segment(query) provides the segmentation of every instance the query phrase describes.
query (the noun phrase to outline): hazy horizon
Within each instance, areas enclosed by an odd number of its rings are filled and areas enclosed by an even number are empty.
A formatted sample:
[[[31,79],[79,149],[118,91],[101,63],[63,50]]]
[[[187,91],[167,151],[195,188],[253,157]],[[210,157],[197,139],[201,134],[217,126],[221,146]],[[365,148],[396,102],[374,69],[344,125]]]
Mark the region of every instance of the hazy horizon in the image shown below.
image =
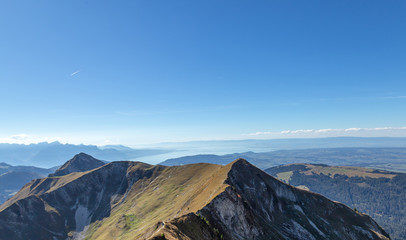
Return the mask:
[[[11,136],[7,138],[0,138],[0,144],[20,144],[25,145],[47,143],[49,144],[57,142],[62,144],[83,145],[92,145],[100,147],[119,145],[135,148],[139,148],[156,147],[160,145],[205,142],[237,141],[263,140],[265,141],[278,140],[298,140],[302,139],[304,140],[338,138],[367,138],[376,139],[389,138],[387,139],[406,138],[403,134],[406,129],[404,128],[384,128],[382,129],[375,130],[361,129],[348,131],[337,129],[306,130],[289,130],[277,133],[268,132],[262,133],[255,133],[243,135],[244,137],[232,139],[199,139],[179,140],[137,143],[107,142],[70,141],[62,138],[47,138],[39,139],[33,138],[27,135],[21,136],[21,134],[15,136]],[[389,131],[395,132],[394,136],[386,135],[380,135],[381,130],[382,132]],[[335,133],[346,132],[346,135],[329,135],[330,132]],[[267,135],[274,135],[277,137],[267,138]],[[353,132],[361,132],[361,134],[353,134]]]
[[[148,144],[133,146],[113,145],[98,146],[94,145],[70,145],[66,146],[65,143],[55,142],[49,143],[43,142],[38,144],[28,145],[9,146],[4,143],[0,143],[0,153],[2,161],[13,165],[17,164],[38,166],[50,168],[65,162],[80,152],[84,152],[102,160],[111,161],[119,161],[123,160],[138,161],[152,164],[156,164],[169,159],[177,158],[186,156],[205,155],[209,154],[220,155],[251,152],[260,153],[271,152],[281,150],[320,149],[370,148],[373,149],[384,148],[388,149],[397,148],[406,148],[406,137],[328,137],[326,138],[297,138],[263,139],[225,140],[200,141],[178,142],[167,142],[155,144]],[[31,163],[31,158],[37,159]]]

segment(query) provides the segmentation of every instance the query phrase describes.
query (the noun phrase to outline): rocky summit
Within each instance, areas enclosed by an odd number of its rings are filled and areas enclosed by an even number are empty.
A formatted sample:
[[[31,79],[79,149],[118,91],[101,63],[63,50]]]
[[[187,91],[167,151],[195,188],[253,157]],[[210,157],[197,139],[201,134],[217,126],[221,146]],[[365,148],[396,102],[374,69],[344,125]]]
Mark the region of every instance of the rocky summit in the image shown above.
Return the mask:
[[[47,178],[34,180],[27,184],[15,195],[0,207],[0,240],[25,239],[37,240],[80,239],[186,239],[190,240],[217,239],[241,240],[250,239],[390,239],[387,233],[368,216],[354,211],[341,203],[334,202],[318,194],[290,186],[274,178],[242,159],[239,159],[225,166],[212,164],[195,164],[169,167],[158,165],[150,165],[139,162],[113,162],[85,172],[74,171],[68,174],[54,175]]]

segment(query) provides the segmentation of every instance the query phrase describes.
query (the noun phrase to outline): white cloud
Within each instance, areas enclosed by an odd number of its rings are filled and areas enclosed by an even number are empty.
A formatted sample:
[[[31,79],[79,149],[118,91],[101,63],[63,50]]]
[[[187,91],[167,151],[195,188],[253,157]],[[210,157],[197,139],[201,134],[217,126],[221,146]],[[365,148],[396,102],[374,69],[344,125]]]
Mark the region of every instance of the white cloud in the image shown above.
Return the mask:
[[[320,130],[316,130],[315,132],[320,133],[324,133],[333,132],[337,130],[338,129],[318,129]]]
[[[343,130],[346,132],[353,132],[360,131],[363,129],[359,128],[348,128]]]
[[[387,136],[390,137],[406,137],[406,127],[378,127],[376,128],[357,128],[335,129],[331,128],[323,129],[307,129],[289,130],[285,130],[277,132],[265,131],[261,132],[261,131],[253,133],[245,134],[243,135],[258,138],[276,138],[299,137],[305,137],[303,138],[312,137],[325,137],[348,136],[373,137]]]
[[[23,140],[28,138],[29,136],[26,134],[23,133],[19,134],[13,135],[9,138],[16,140]]]
[[[308,129],[301,129],[299,130],[285,130],[280,132],[283,134],[291,134],[310,133],[315,131],[316,130]]]
[[[11,136],[0,137],[0,143],[26,143],[24,142],[29,141],[30,136],[29,135],[24,133],[20,133],[20,134],[11,135]]]
[[[16,134],[8,136],[0,136],[0,143],[22,144],[27,144],[43,142],[55,142],[53,141],[66,142],[64,138],[56,137],[47,137],[31,135],[23,133],[19,133],[21,134]]]

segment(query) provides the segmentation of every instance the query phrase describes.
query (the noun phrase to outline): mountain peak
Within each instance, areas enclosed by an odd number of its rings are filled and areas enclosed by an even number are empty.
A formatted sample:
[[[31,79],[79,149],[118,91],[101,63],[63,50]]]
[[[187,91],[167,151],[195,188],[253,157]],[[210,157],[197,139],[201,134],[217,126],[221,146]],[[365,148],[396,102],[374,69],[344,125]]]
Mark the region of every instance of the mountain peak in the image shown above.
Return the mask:
[[[72,158],[72,160],[75,159],[79,159],[77,158],[82,159],[86,159],[93,158],[92,156],[87,154],[83,152],[81,152],[77,154]]]
[[[234,167],[247,166],[252,166],[252,164],[247,161],[247,160],[243,158],[239,158],[230,163],[228,164]]]
[[[104,165],[105,164],[103,161],[96,159],[89,155],[85,153],[81,152],[81,153],[75,155],[72,159],[68,161],[52,174],[48,175],[51,177],[56,176],[61,176],[69,174],[73,172],[82,172],[97,168]]]

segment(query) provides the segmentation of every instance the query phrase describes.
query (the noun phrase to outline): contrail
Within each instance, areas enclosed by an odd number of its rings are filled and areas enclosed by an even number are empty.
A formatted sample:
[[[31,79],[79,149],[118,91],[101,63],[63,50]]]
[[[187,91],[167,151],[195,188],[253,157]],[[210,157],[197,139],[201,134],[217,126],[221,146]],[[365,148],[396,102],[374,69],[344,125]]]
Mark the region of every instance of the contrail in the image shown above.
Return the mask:
[[[81,71],[79,70],[76,71],[70,74],[70,76],[73,76],[79,73]]]

